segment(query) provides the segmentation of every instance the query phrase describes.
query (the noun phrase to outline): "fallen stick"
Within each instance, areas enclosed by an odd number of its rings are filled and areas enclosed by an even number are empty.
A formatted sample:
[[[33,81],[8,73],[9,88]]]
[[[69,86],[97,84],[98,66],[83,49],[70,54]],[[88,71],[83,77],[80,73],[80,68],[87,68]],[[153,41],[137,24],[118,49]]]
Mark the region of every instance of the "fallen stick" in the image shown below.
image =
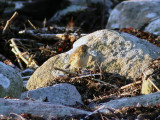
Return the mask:
[[[70,78],[72,79],[83,78],[88,77],[100,75],[99,76],[102,74],[91,74],[93,75],[89,74],[87,75],[80,75],[77,77]]]
[[[145,77],[145,79],[147,79],[153,86],[157,91],[160,91],[160,90],[155,84],[152,80],[153,78],[153,80],[155,79],[150,76],[153,72],[152,70],[151,73],[147,73],[143,72],[143,73]],[[150,71],[149,70],[149,72],[150,72]],[[148,76],[149,76],[149,77],[148,78]]]
[[[46,26],[47,20],[45,17],[43,23],[43,28],[47,27]]]
[[[24,68],[18,55],[16,55],[16,58],[21,69],[22,70],[24,70]],[[13,53],[13,48],[12,51]]]
[[[27,66],[28,67],[35,68],[39,67],[36,63],[32,58],[32,54],[31,57],[28,58],[28,59],[24,57],[22,52],[18,49],[18,47],[15,42],[15,39],[13,38],[10,40],[11,42],[10,46],[12,47],[12,51],[16,56],[19,64],[22,69],[24,67],[22,66],[20,61],[19,58],[21,58]]]
[[[20,118],[22,120],[27,120],[25,118],[20,115],[19,115],[15,113],[10,113],[9,116],[11,117],[13,115]]]
[[[29,23],[33,28],[35,31],[37,29],[32,23],[29,19],[28,21]]]
[[[20,57],[25,63],[26,64],[28,64],[28,61],[23,57],[21,52],[18,48],[14,40],[14,38],[11,39],[12,46],[11,44],[12,48],[13,46],[12,51],[14,51],[14,53]]]
[[[118,89],[118,87],[114,85],[112,85],[99,79],[92,78],[91,80],[105,84],[106,84],[113,87]],[[89,74],[91,75],[85,75],[72,78],[70,79],[75,79],[80,78],[89,77],[99,75],[101,76],[101,74],[91,74],[93,75]]]
[[[154,86],[154,87],[159,93],[160,90],[153,82],[151,79],[154,79],[150,77],[148,79],[150,83]]]
[[[16,18],[18,16],[18,12],[15,12],[9,20],[8,19],[2,33],[5,34],[9,26],[15,17]]]
[[[101,74],[100,78],[101,80],[103,76],[102,75],[103,73],[101,68],[97,61],[96,62],[96,63],[99,68]]]
[[[31,37],[35,38],[39,40],[43,40],[41,39],[45,40],[43,39],[52,40],[57,40],[62,39],[63,35],[64,34],[47,34],[39,33],[35,33],[34,30],[23,30],[18,32],[20,33],[18,34],[25,34],[30,36]]]
[[[35,40],[31,39],[24,39],[14,38],[15,41],[17,45],[22,45],[20,46],[26,47],[27,46],[32,47],[33,45],[36,46],[40,47],[44,45],[43,43],[39,43]]]
[[[134,85],[142,83],[141,81],[136,81],[133,83],[131,83],[121,87],[120,89],[124,89]]]
[[[105,84],[110,84],[108,83],[107,83],[103,81],[102,81],[99,79],[92,78],[93,81],[95,81]]]
[[[92,112],[88,115],[85,117],[85,119],[94,114],[97,113],[97,112],[105,107],[105,105],[100,106],[97,110],[96,110]]]
[[[23,30],[18,32],[20,33],[18,34],[25,34],[30,36],[31,37],[35,38],[39,40],[45,40],[43,39],[48,40],[56,40],[63,39],[65,35],[63,34],[47,34],[45,33],[47,31],[44,31],[44,33],[40,33],[37,32],[39,31],[33,30]],[[78,38],[86,35],[88,34],[83,34],[79,35],[76,33],[72,33],[74,34],[69,34],[68,36],[69,38],[73,38],[78,39]]]
[[[29,58],[27,66],[28,68],[29,66],[30,65],[32,61],[33,56],[32,54]]]
[[[114,85],[107,83],[98,79],[91,78],[93,79],[91,80],[97,81],[102,83],[113,87],[117,89],[118,89],[118,87]]]
[[[79,75],[77,73],[66,70],[55,67],[53,68],[56,70],[57,70],[67,73],[75,75]]]

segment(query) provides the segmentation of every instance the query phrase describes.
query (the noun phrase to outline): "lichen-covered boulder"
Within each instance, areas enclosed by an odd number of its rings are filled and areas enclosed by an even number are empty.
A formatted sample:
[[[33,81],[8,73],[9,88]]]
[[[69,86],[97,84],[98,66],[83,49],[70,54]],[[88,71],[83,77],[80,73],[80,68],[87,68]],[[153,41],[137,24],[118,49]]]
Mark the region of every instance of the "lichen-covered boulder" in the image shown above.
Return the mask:
[[[38,68],[30,78],[27,84],[27,89],[32,90],[32,89],[36,89],[41,87],[45,87],[49,85],[54,82],[54,78],[60,74],[65,74],[59,71],[55,70],[54,71],[54,67],[65,69],[66,66],[69,62],[69,56],[75,49],[76,48],[81,45],[84,44],[88,45],[90,48],[90,52],[94,55],[90,60],[87,65],[88,68],[91,68],[95,66],[95,61],[96,61],[100,64],[103,71],[113,73],[117,73],[128,78],[134,79],[140,76],[143,71],[148,64],[150,60],[157,58],[160,54],[160,48],[146,41],[126,33],[120,33],[115,31],[109,30],[100,30],[83,37],[76,41],[73,46],[73,49],[65,53],[57,55],[53,57],[46,61],[43,65]],[[71,70],[72,68],[73,67],[68,68]]]
[[[13,97],[19,98],[21,94],[23,87],[23,83],[20,73],[19,74],[16,70],[9,66],[1,62],[0,63],[0,97],[10,96]]]
[[[160,2],[159,0],[155,0],[153,1],[125,1],[119,4],[115,7],[111,13],[109,18],[108,21],[106,28],[108,29],[121,28],[125,28],[132,27],[138,29],[143,28],[155,18],[159,17],[160,15]]]

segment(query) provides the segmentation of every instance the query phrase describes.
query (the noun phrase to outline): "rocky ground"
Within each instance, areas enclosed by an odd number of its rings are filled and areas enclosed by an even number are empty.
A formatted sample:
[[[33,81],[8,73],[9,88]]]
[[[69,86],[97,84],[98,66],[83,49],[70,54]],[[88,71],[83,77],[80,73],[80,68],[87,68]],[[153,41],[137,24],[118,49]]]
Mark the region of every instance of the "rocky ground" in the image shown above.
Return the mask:
[[[26,5],[21,8],[14,8],[14,5],[17,5],[16,1],[6,2],[2,0],[0,3],[1,8],[0,13],[0,77],[0,119],[35,120],[47,119],[66,120],[71,120],[88,119],[95,120],[122,119],[137,120],[152,119],[160,120],[160,102],[159,98],[160,72],[160,54],[159,7],[160,1],[139,0],[134,1],[102,0],[98,4],[95,0],[87,1],[71,0],[67,1],[63,0],[58,1],[46,0],[35,1],[32,3],[27,3],[27,1],[20,1]],[[65,68],[69,62],[69,56],[76,48],[84,43],[90,47],[90,58],[86,67],[82,69],[81,74],[76,70],[71,67]]]

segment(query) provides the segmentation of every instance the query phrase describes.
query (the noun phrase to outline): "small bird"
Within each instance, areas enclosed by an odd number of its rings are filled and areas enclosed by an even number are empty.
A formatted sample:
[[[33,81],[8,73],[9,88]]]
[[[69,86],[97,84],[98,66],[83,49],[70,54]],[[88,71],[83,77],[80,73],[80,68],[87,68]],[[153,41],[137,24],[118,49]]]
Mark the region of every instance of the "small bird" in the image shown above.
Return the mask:
[[[70,56],[69,61],[69,63],[72,67],[77,68],[80,70],[80,68],[81,68],[87,65],[89,57],[89,55],[88,51],[89,47],[86,45],[82,45],[77,48],[76,49]]]

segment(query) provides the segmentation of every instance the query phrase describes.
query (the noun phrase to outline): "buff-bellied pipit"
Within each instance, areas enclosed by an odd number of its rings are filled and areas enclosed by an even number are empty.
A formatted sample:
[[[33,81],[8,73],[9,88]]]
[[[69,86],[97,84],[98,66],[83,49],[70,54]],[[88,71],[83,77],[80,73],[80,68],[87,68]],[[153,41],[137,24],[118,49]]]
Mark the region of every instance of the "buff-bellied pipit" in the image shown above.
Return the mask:
[[[87,65],[89,57],[89,55],[88,51],[89,47],[86,45],[82,45],[80,46],[71,54],[69,59],[69,63],[72,67],[80,69],[81,68]]]

